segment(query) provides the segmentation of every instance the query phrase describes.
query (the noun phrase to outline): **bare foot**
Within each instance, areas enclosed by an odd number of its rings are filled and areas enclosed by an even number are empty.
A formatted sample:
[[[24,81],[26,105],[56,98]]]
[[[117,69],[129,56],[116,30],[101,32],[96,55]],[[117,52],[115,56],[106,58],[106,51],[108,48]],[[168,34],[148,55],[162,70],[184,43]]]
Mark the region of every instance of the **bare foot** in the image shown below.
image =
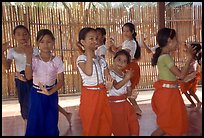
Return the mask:
[[[198,103],[197,104],[197,105],[194,109],[193,111],[199,111],[202,105],[202,103],[200,102]]]
[[[188,108],[193,108],[197,106],[195,104],[191,104],[186,106]]]

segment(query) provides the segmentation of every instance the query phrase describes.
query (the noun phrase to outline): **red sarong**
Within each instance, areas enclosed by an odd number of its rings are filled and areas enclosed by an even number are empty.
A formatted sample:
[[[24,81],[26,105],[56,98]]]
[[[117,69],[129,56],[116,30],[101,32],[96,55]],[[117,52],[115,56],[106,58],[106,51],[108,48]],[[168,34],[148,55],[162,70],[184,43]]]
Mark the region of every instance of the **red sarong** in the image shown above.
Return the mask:
[[[139,124],[135,111],[133,107],[127,100],[127,95],[122,95],[120,96],[110,96],[109,99],[112,113],[113,123],[113,132],[114,136],[128,136],[135,135],[139,136]]]
[[[82,134],[84,136],[109,136],[111,135],[112,127],[112,118],[111,109],[109,104],[107,95],[107,91],[104,85],[102,84],[101,84],[97,86],[82,86],[81,92],[80,105],[79,109],[80,117],[82,124],[83,131]],[[91,90],[88,88],[101,88],[98,90]]]
[[[132,78],[130,79],[131,83],[131,88],[134,89],[139,82],[140,78],[140,68],[136,60],[131,61],[129,64],[128,64],[124,70],[125,72],[125,70],[129,70],[132,69],[134,71],[133,74]]]
[[[197,72],[196,77],[190,81],[188,82],[181,82],[180,85],[181,92],[184,93],[188,91],[191,91],[195,93],[197,91],[197,87],[198,81],[199,81],[201,77],[201,73],[199,72]]]
[[[153,95],[152,98],[151,105],[152,103],[152,108],[156,115],[156,118],[158,126],[166,133],[171,136],[180,136],[187,133],[188,127],[188,118],[186,108],[182,97],[178,88],[164,88],[163,89],[162,84],[177,84],[177,82],[176,81],[172,81],[160,80],[154,83],[155,90]]]

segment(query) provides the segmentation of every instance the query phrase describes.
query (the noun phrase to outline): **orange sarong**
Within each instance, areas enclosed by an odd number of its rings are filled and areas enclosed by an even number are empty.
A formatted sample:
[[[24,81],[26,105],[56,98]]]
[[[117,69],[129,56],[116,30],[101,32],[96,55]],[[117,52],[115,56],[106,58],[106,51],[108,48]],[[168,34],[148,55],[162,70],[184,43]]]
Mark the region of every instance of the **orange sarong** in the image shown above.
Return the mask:
[[[82,122],[82,130],[83,128],[82,135],[85,136],[109,136],[111,135],[112,127],[112,118],[111,109],[109,104],[107,95],[107,91],[104,85],[102,84],[95,86],[82,86],[81,93],[79,110],[81,122]]]
[[[152,98],[151,105],[152,103],[152,108],[156,115],[156,118],[158,126],[166,133],[171,136],[180,136],[187,133],[188,127],[188,118],[186,108],[182,97],[178,88],[165,88],[161,86],[164,84],[178,84],[178,82],[174,81],[173,81],[160,80],[154,83],[155,90],[153,95]]]
[[[180,85],[181,92],[184,93],[188,91],[191,91],[195,93],[197,91],[197,87],[198,81],[199,81],[201,77],[201,73],[199,72],[197,72],[196,75],[196,77],[190,81],[188,82],[181,82]]]
[[[114,136],[128,136],[135,135],[139,136],[139,124],[135,111],[133,107],[127,100],[127,94],[123,94],[125,95],[117,96],[110,96],[109,99],[110,104],[112,113],[113,127],[112,129]]]
[[[136,60],[132,60],[126,67],[124,70],[125,72],[125,70],[129,70],[132,69],[134,71],[133,74],[132,78],[130,79],[131,83],[131,88],[134,89],[139,82],[140,78],[140,68]]]

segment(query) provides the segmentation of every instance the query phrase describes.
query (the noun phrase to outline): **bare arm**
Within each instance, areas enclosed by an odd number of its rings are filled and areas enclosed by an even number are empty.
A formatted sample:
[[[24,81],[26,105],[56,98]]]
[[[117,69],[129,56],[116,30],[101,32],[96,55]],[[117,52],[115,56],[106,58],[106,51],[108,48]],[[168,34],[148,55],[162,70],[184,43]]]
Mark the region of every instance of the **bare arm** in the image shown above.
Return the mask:
[[[26,52],[26,63],[25,72],[25,76],[27,80],[31,80],[32,78],[32,72],[33,74],[32,67],[32,58],[33,52],[31,51],[33,51],[32,47],[31,47],[27,49]]]
[[[182,70],[181,70],[176,66],[174,64],[174,66],[170,68],[170,71],[180,79],[184,79],[186,75],[188,72],[189,67],[190,63],[190,61],[187,61],[185,66],[184,66]]]
[[[84,73],[88,76],[91,76],[93,71],[93,62],[91,54],[90,55],[88,51],[87,54],[87,60],[84,62],[79,63],[79,66]]]
[[[64,82],[64,76],[63,72],[61,73],[59,73],[58,76],[58,80],[56,85],[50,90],[49,91],[50,94],[52,94],[58,90],[63,86]]]
[[[189,67],[190,65],[190,63],[193,57],[193,53],[195,53],[195,49],[194,49],[191,47],[189,47],[187,54],[187,60],[185,65],[182,69],[181,71],[176,65],[175,67],[175,65],[170,68],[170,71],[180,79],[184,79],[188,72]]]
[[[132,70],[128,70],[123,80],[122,80],[118,82],[117,83],[114,79],[113,84],[114,88],[118,90],[119,89],[127,83],[130,79],[131,78],[133,73]]]
[[[7,59],[4,54],[4,53],[9,47],[9,43],[11,42],[7,42],[3,44],[2,45],[2,64],[5,69],[8,70],[10,69],[12,61],[11,59]]]

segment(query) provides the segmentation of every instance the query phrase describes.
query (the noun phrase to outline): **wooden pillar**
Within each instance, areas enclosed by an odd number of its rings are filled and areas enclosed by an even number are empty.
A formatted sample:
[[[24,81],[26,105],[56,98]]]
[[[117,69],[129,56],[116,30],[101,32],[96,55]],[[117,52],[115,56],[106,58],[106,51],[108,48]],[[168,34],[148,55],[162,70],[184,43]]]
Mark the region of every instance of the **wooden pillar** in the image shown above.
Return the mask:
[[[158,29],[166,27],[165,26],[165,2],[157,2],[157,6],[158,18]]]

